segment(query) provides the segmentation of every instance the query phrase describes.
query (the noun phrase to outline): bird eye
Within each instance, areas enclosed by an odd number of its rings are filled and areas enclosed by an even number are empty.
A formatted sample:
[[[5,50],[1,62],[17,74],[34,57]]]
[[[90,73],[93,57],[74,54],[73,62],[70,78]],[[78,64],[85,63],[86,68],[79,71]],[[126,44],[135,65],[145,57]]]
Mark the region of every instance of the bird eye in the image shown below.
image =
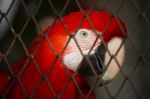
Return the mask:
[[[88,37],[88,33],[85,31],[81,31],[80,33],[80,37],[84,39]]]

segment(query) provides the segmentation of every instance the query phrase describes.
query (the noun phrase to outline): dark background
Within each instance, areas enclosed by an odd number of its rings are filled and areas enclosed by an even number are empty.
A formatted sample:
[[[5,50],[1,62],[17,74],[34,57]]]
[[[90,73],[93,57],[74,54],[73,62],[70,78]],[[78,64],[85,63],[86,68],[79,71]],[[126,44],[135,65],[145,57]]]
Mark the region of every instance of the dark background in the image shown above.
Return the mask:
[[[126,23],[126,26],[128,30],[128,37],[125,42],[126,50],[126,57],[124,65],[122,69],[123,72],[128,79],[125,82],[125,77],[120,72],[117,76],[112,82],[104,87],[96,88],[95,89],[96,94],[98,99],[110,99],[108,93],[113,97],[117,97],[117,99],[150,99],[150,0],[79,0],[80,5],[84,9],[89,9],[92,7],[97,10],[107,10],[111,12],[115,15],[120,16],[122,20]],[[19,40],[15,37],[14,33],[17,34],[22,33],[21,37],[24,43],[27,48],[31,45],[31,42],[35,39],[37,35],[42,30],[39,30],[37,25],[40,24],[40,26],[44,28],[46,24],[50,24],[54,21],[57,16],[54,12],[49,3],[48,0],[24,0],[23,4],[21,0],[1,0],[0,3],[0,42],[0,68],[7,68],[8,64],[3,56],[5,56],[10,64],[13,64],[25,54],[25,52]],[[62,15],[66,15],[71,12],[80,10],[76,2],[77,0],[70,0],[69,4]],[[51,0],[55,9],[59,14],[62,10],[68,0]],[[2,6],[5,2],[9,2],[7,6]],[[35,20],[31,17],[28,16],[34,15]],[[11,49],[10,47],[14,41],[13,47]],[[24,6],[25,4],[28,9],[27,11]],[[6,16],[3,16],[3,13],[7,13]],[[7,8],[4,9],[4,7],[8,7]],[[96,1],[96,5],[94,5],[95,3]],[[11,6],[13,7],[8,8]],[[45,21],[42,20],[47,20]]]

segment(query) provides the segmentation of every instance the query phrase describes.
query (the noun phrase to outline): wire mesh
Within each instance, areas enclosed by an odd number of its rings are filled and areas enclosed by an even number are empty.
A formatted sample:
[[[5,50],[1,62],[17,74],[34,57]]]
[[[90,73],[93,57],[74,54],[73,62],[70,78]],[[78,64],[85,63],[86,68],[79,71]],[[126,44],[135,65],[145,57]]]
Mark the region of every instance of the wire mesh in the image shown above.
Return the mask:
[[[12,88],[18,84],[17,88],[21,88],[16,92],[20,91],[23,99],[26,98],[32,99],[37,98],[42,86],[46,86],[48,91],[47,92],[52,96],[59,99],[63,98],[66,99],[64,96],[68,87],[70,82],[72,82],[76,88],[77,93],[83,98],[90,99],[94,91],[97,99],[101,98],[106,99],[127,99],[125,98],[134,99],[148,99],[149,97],[150,87],[148,86],[150,82],[149,73],[150,68],[149,67],[150,52],[149,37],[150,37],[149,32],[150,20],[149,16],[150,6],[150,2],[147,0],[143,1],[137,0],[117,0],[116,2],[112,1],[102,0],[82,0],[84,1],[76,0],[66,0],[62,1],[48,0],[20,0],[18,4],[19,8],[15,19],[14,19],[12,23],[8,17],[9,13],[17,1],[18,0],[10,0],[11,4],[5,12],[1,7],[0,12],[0,24],[2,24],[2,21],[6,21],[8,28],[5,34],[6,36],[1,40],[0,65],[1,63],[0,70],[4,70],[8,71],[11,76],[9,84],[3,93],[2,93],[0,98],[5,99],[9,98],[13,96],[11,92]],[[88,53],[89,56],[96,43],[99,38],[103,38],[103,36],[109,25],[112,18],[115,18],[119,27],[126,37],[122,42],[119,47],[116,53],[113,55],[107,47],[107,43],[103,41],[105,47],[109,55],[110,59],[106,67],[106,71],[111,61],[114,60],[118,67],[120,72],[113,82],[109,84],[103,86],[97,89],[96,84],[97,86],[98,80],[102,77],[104,73],[99,77],[93,67],[88,57],[86,59],[90,65],[94,74],[94,78],[86,95],[77,80],[78,73],[73,73],[69,71],[63,62],[63,55],[69,44],[72,39],[73,39],[81,55],[84,57],[83,53],[75,36],[83,23],[84,19],[87,19],[89,24],[91,25],[92,29],[97,37],[94,42],[93,45]],[[60,21],[68,37],[64,47],[60,53],[58,53],[53,44],[49,36],[58,20]],[[98,34],[90,18],[89,19],[89,14],[95,9],[99,11],[103,10],[107,10],[113,13],[103,30],[101,35]],[[49,45],[48,49],[50,49],[53,55],[53,61],[47,69],[46,72],[41,69],[41,65],[37,59],[36,56],[39,52],[43,43],[45,42]],[[66,77],[65,83],[60,91],[56,91],[52,83],[49,79],[50,75],[55,71],[56,66],[59,62],[62,64]],[[63,16],[75,11],[78,11],[82,13],[84,17],[82,19],[79,25],[74,32],[76,33],[74,34],[71,33],[63,18]],[[35,79],[33,88],[28,88],[23,79],[24,76],[31,64],[33,65],[32,69],[35,69]],[[46,16],[52,16],[53,20],[46,33],[39,22],[39,19]],[[125,62],[123,68],[116,57],[124,43],[126,46],[126,57]],[[127,35],[120,22],[116,16],[120,16],[125,21],[128,31]],[[31,42],[35,42],[33,43],[36,48],[30,50]],[[88,9],[88,12],[85,14],[83,9]],[[16,71],[13,70],[15,67],[20,69]],[[19,60],[18,67],[15,63]],[[0,25],[0,30],[4,25]],[[32,83],[32,80],[27,83]],[[5,0],[1,1],[5,3]]]

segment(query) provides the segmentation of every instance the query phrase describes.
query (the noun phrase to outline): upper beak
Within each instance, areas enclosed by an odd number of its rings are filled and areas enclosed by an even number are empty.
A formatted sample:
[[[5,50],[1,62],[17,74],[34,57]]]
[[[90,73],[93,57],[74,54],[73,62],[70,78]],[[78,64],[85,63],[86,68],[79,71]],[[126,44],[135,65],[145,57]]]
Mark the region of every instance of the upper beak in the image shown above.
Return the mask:
[[[99,46],[98,46],[95,52],[96,53],[88,54],[90,55],[85,55],[83,56],[83,60],[82,60],[78,69],[77,72],[81,74],[91,76],[95,74],[96,73],[98,75],[102,74],[104,70],[104,66],[103,62],[104,64],[104,59],[106,51],[106,50],[103,44]]]

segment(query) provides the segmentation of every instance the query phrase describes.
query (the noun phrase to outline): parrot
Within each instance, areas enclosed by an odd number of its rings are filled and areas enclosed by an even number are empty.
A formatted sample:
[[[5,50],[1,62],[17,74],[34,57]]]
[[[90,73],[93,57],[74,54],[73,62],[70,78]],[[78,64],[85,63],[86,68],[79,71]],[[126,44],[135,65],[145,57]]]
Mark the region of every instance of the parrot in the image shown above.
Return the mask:
[[[30,48],[28,48],[26,55],[22,57],[19,61],[15,63],[10,67],[12,71],[6,70],[0,70],[0,95],[5,97],[7,99],[24,99],[28,98],[39,99],[81,99],[85,98],[92,99],[97,99],[93,89],[91,89],[87,82],[85,78],[87,76],[92,76],[100,78],[100,83],[97,85],[102,86],[113,79],[118,73],[124,61],[125,57],[125,47],[123,42],[127,35],[127,30],[125,24],[119,17],[114,15],[107,11],[89,10],[84,10],[82,11],[76,11],[69,14],[61,18],[57,19],[53,26],[49,26],[41,33],[37,37],[33,42]],[[118,62],[118,65],[115,60],[115,58]]]

